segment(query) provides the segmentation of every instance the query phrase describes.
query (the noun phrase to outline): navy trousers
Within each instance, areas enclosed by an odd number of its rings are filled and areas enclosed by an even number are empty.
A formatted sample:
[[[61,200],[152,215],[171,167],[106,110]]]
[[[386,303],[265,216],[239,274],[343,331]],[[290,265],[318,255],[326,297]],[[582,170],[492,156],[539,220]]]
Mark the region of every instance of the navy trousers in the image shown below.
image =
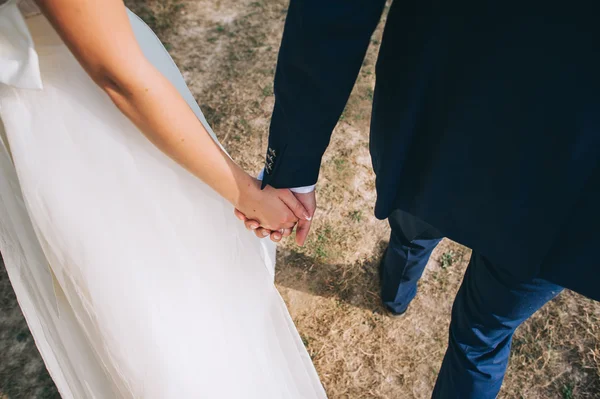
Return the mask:
[[[432,398],[482,399],[496,398],[501,386],[508,362],[513,333],[518,326],[546,303],[561,292],[562,288],[538,277],[522,282],[502,268],[493,265],[481,255],[474,251],[453,306],[449,334],[449,343],[433,393]],[[403,313],[416,294],[417,284],[431,253],[440,240],[440,233],[422,221],[405,212],[395,211],[389,219],[392,230],[390,244],[382,263],[381,284],[381,295],[385,306],[395,313]]]
[[[397,210],[388,218],[391,228],[390,242],[381,265],[381,295],[383,303],[392,313],[399,314],[404,313],[417,292],[417,283],[422,275],[432,251],[442,239],[441,233],[421,220],[403,211]]]

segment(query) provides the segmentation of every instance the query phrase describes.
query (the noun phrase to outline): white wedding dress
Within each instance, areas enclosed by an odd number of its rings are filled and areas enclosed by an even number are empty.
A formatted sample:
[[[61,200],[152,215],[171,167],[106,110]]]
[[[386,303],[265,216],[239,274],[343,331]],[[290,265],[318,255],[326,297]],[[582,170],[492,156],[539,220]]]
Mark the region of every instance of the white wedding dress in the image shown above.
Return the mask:
[[[229,398],[251,399],[320,398],[326,397],[309,356],[273,283],[274,247],[253,237],[233,215],[231,206],[208,187],[155,148],[89,78],[43,16],[32,12],[31,5],[10,0],[0,6],[0,249],[20,305],[46,365],[63,398],[142,398],[146,399]],[[130,21],[147,58],[175,85],[207,129],[213,134],[172,60],[151,30],[131,12]]]

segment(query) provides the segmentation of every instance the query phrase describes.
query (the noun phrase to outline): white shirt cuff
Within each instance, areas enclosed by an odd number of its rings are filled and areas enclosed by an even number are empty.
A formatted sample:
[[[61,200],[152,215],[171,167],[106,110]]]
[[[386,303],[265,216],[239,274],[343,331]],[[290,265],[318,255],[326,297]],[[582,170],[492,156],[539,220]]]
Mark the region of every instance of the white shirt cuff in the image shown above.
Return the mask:
[[[300,187],[290,188],[288,189],[294,193],[303,194],[309,193],[315,190],[316,186],[316,184],[313,185]],[[257,178],[257,179],[262,181],[264,177],[264,167],[259,174]]]

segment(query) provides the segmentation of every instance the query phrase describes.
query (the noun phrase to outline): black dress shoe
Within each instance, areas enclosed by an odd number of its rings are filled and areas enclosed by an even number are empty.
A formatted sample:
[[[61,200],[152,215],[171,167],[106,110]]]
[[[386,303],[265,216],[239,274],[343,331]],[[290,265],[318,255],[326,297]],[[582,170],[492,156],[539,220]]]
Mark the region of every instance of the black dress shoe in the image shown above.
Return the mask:
[[[384,304],[383,305],[384,309],[385,307],[386,312],[390,317],[395,318],[399,318],[405,315],[407,310],[407,309],[400,313],[395,312],[390,309]]]

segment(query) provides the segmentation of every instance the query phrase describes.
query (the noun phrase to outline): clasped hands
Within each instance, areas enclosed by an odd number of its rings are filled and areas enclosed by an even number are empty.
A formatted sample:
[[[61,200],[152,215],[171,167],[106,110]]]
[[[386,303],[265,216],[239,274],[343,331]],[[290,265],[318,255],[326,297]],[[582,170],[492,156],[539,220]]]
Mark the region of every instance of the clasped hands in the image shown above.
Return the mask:
[[[301,246],[305,243],[316,208],[316,199],[315,192],[305,193],[294,193],[288,189],[276,189],[267,185],[262,191],[260,187],[260,181],[256,180],[253,187],[249,187],[247,194],[243,194],[234,212],[237,218],[244,222],[247,229],[252,230],[257,237],[262,238],[270,237],[271,241],[278,242],[284,237],[290,236],[296,227],[296,243]]]

